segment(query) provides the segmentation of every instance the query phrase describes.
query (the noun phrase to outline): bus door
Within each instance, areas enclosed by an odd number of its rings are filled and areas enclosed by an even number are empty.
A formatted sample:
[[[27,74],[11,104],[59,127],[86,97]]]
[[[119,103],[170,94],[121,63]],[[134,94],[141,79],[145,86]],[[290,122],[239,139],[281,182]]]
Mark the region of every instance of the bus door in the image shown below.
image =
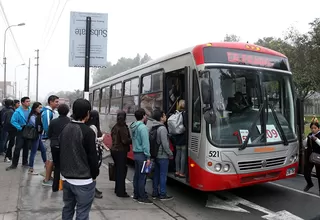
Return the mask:
[[[180,100],[185,100],[185,106],[186,114],[189,115],[188,101],[188,97],[189,79],[189,75],[190,67],[187,67],[180,69],[165,73],[165,107],[164,109],[167,115],[167,118],[177,110],[179,110],[178,105]],[[171,150],[173,150],[174,158],[176,157],[176,151],[174,138],[170,138],[171,144]],[[175,160],[171,160],[169,169],[172,173],[175,169]],[[187,165],[188,149],[185,156],[186,162],[185,169],[187,172]],[[188,125],[186,125],[186,139],[188,144]]]

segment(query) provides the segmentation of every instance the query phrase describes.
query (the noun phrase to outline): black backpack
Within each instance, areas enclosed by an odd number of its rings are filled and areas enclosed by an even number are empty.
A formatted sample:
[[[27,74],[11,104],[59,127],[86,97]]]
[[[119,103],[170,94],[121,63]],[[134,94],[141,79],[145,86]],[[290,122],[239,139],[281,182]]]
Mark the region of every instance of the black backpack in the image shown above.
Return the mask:
[[[155,158],[157,157],[160,145],[161,144],[157,142],[157,131],[159,127],[163,126],[165,125],[156,125],[158,126],[153,126],[150,131],[149,133],[149,137],[150,149],[151,158]]]

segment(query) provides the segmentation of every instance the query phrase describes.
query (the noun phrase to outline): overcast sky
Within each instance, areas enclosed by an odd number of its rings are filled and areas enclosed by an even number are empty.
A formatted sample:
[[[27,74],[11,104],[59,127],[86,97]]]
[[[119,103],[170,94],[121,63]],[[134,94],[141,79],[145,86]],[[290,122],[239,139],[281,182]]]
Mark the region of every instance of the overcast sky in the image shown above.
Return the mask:
[[[108,13],[108,61],[115,63],[119,57],[133,57],[138,53],[142,54],[148,53],[153,59],[193,45],[215,41],[221,41],[226,34],[235,34],[240,36],[243,41],[253,42],[262,37],[269,36],[275,36],[282,37],[286,29],[292,25],[302,32],[308,31],[308,23],[319,15],[320,0],[282,0],[257,1],[251,0],[230,0],[226,1],[198,0],[163,0],[159,1],[135,0],[68,0],[59,22],[57,21],[64,5],[67,0],[1,0],[10,25],[17,24],[23,22],[27,25],[23,27],[14,27],[12,30],[22,55],[21,59],[9,31],[7,37],[6,51],[7,63],[7,80],[14,80],[14,71],[16,66],[27,61],[31,57],[31,97],[35,97],[35,87],[36,69],[34,65],[35,49],[40,49],[40,66],[39,93],[40,97],[45,97],[48,92],[64,90],[83,89],[84,68],[68,68],[70,19],[70,11],[93,12]],[[17,67],[17,81],[21,83],[22,94],[26,94],[26,87],[27,67]],[[3,34],[6,26],[0,9],[0,55],[2,64]],[[3,82],[3,69],[0,64],[0,77]],[[57,9],[57,13],[53,16]]]

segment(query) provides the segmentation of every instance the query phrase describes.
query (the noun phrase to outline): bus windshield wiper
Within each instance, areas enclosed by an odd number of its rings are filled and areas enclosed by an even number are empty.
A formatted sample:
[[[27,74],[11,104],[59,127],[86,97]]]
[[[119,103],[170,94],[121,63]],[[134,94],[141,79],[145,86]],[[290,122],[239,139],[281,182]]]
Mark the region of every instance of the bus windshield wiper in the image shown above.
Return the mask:
[[[260,118],[262,111],[263,110],[265,106],[265,101],[260,107],[257,116],[251,126],[248,132],[248,134],[245,141],[244,142],[239,148],[239,150],[243,150],[247,147],[248,143],[249,139],[250,141],[251,134],[253,130],[256,126],[258,121]]]
[[[270,107],[270,108],[272,112],[272,114],[276,123],[276,124],[280,131],[280,136],[283,141],[285,146],[289,145],[288,144],[288,141],[286,136],[281,125],[274,109],[274,106],[270,104],[267,105]]]

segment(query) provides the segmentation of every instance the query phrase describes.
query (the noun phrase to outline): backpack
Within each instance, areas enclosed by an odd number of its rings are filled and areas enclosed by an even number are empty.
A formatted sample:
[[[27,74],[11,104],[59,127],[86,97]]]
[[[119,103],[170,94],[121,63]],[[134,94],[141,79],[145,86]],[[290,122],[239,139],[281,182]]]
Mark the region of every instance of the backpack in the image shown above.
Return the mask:
[[[150,131],[149,134],[149,138],[150,150],[151,158],[155,158],[157,157],[160,145],[161,144],[157,142],[157,132],[159,127],[163,126],[165,125],[156,125],[158,126],[153,126]]]
[[[5,131],[15,131],[16,129],[11,123],[11,119],[13,115],[14,111],[13,110],[9,110],[5,112],[3,116],[4,118],[3,122],[2,122],[3,124],[3,128],[7,130]]]
[[[184,125],[183,116],[184,112],[182,112],[176,111],[175,114],[171,115],[168,119],[167,121],[169,133],[172,134],[183,134],[185,131],[186,130]]]

